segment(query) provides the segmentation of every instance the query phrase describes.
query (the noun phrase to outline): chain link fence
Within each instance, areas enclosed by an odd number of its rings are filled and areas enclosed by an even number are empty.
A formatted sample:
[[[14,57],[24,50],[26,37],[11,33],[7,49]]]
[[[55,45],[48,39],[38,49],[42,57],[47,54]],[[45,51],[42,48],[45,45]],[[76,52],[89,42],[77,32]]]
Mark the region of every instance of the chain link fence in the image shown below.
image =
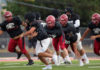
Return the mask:
[[[1,54],[0,57],[8,56],[9,55],[9,57],[14,56],[15,56],[15,54],[7,54],[10,52],[7,51],[9,40],[9,35],[6,33],[4,33],[4,34],[0,36],[0,53],[7,53],[5,54]],[[89,37],[91,34],[92,33],[88,34],[88,35],[82,42],[83,47],[87,53],[92,53],[90,54],[92,57],[95,55],[96,57],[95,53],[94,55],[93,53],[93,41],[89,39]],[[86,28],[81,27],[80,30],[81,34],[83,34]],[[26,36],[25,40],[27,50],[28,48],[28,38]],[[93,54],[93,55],[93,56],[91,55],[91,54]],[[31,52],[32,52],[32,51],[31,50]]]
[[[6,33],[4,33],[4,34],[0,36],[0,49],[3,49],[7,47],[9,40],[9,35]],[[93,44],[93,41],[89,39],[89,38],[91,34],[92,33],[88,34],[88,36],[82,41],[83,47],[88,48],[92,48]],[[83,34],[86,28],[84,27],[85,28],[81,27],[80,29],[81,35]],[[26,46],[28,46],[28,40],[29,39],[25,38]]]

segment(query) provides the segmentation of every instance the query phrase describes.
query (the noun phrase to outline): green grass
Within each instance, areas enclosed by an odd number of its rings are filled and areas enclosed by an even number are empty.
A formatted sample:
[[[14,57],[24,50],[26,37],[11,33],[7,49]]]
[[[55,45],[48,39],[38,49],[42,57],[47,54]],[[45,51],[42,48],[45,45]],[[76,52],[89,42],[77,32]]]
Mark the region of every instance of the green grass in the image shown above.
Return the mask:
[[[24,65],[28,63],[26,62],[22,61],[24,62],[0,62],[0,70],[42,70],[42,69],[44,66],[44,64],[38,61],[39,62],[35,62],[35,64],[30,66],[28,66]],[[68,65],[67,63],[67,65],[63,64],[59,66],[57,66],[53,65],[53,69],[51,70],[100,70],[100,60],[93,60],[89,62],[91,63],[89,64],[88,64],[82,67],[78,66],[78,61],[71,61],[74,63],[72,65]]]

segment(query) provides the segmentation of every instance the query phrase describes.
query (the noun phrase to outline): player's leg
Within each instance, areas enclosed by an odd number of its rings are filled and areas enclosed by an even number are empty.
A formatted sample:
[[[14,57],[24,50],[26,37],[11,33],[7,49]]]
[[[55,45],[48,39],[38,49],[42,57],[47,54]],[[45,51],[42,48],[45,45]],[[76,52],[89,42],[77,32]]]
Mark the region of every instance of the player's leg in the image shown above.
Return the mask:
[[[36,56],[36,52],[35,48],[36,50],[37,39],[32,39],[31,42],[33,49],[33,56]]]
[[[61,49],[61,53],[65,63],[67,63],[71,64],[71,61],[69,57],[68,51],[65,47],[65,39],[63,42],[63,36],[61,36],[59,42],[60,47]]]
[[[35,63],[33,61],[30,56],[30,55],[27,51],[25,47],[25,45],[24,38],[20,38],[18,41],[18,45],[22,53],[27,57],[28,61],[29,61],[27,65],[31,65]]]
[[[78,50],[81,56],[83,61],[85,64],[89,64],[89,61],[87,56],[84,50],[84,48],[82,48],[82,46],[81,42],[79,42],[77,48],[78,46]]]
[[[46,61],[46,57],[52,58],[53,56],[53,55],[49,53],[48,48],[48,47],[50,43],[50,39],[49,38],[39,41],[37,41],[36,49],[36,53],[41,61],[47,66],[42,69],[52,69],[52,66],[50,65],[49,64],[47,60]]]
[[[99,42],[95,40],[94,41],[94,53],[99,56],[100,56],[100,42]]]
[[[19,59],[20,58],[22,54],[21,51],[20,51],[16,49],[17,44],[17,40],[10,39],[8,46],[8,50],[9,52],[13,52],[17,53],[17,59]]]
[[[52,43],[57,55],[57,62],[59,66],[60,64],[60,56],[61,58],[60,53],[59,46],[60,48],[59,42],[60,38],[53,38],[52,41]]]
[[[32,44],[30,40],[28,40],[28,52],[30,52],[32,47]]]
[[[75,55],[79,61],[79,65],[81,66],[85,66],[84,65],[81,58],[79,51],[77,49],[77,42],[73,42],[72,44],[71,42],[71,47],[73,51],[75,54]]]
[[[53,38],[52,41],[53,46],[57,54],[58,57],[60,55],[59,48],[59,38]]]
[[[80,40],[81,36],[80,32],[78,33],[77,34],[77,39],[78,37],[77,42],[77,48],[82,58],[86,64],[89,64],[89,61],[84,49],[82,46],[82,42]]]

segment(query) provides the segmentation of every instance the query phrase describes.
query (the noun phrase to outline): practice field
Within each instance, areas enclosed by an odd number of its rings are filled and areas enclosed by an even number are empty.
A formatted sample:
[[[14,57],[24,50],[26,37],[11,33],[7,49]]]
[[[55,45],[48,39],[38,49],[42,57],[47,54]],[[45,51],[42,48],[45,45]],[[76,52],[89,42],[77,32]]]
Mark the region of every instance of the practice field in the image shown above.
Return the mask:
[[[28,66],[24,65],[28,63],[26,61],[22,61],[12,62],[8,61],[10,62],[0,62],[0,70],[42,70],[42,69],[44,66],[44,64],[39,61],[35,61],[35,64],[30,66]],[[53,69],[51,70],[100,70],[100,60],[92,60],[91,59],[90,64],[88,64],[82,67],[78,66],[78,61],[74,60],[76,61],[71,61],[74,63],[70,65],[68,64],[62,64],[59,66],[57,66],[53,65]]]

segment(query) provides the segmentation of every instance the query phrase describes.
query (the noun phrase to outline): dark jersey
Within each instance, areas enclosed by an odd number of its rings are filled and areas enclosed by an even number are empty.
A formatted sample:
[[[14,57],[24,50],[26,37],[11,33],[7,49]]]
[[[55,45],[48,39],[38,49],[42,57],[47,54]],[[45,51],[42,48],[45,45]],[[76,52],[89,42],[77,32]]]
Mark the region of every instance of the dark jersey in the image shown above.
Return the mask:
[[[75,42],[77,39],[76,30],[74,26],[72,25],[67,23],[67,25],[63,27],[62,27],[65,35],[65,39],[71,42]]]
[[[1,24],[1,29],[2,31],[6,31],[10,36],[12,38],[13,38],[21,34],[22,32],[20,25],[22,24],[22,21],[18,18],[20,17],[15,17],[12,19],[13,20],[9,22],[5,21]]]
[[[36,20],[37,22],[43,25],[43,28],[46,24],[44,21],[40,20]],[[27,32],[30,28],[30,25],[28,24],[26,28]]]
[[[26,28],[27,31],[30,30],[30,25],[27,25]]]
[[[91,24],[90,22],[88,26],[89,28],[90,30],[91,28],[93,35],[99,35],[100,33],[100,24],[97,26],[91,22]],[[100,41],[100,38],[96,38],[97,41]]]
[[[44,27],[49,36],[49,37],[56,38],[61,36],[62,34],[63,36],[63,31],[61,25],[58,23],[57,23],[54,25],[56,26],[51,29],[46,26]]]
[[[48,38],[47,32],[46,31],[43,27],[43,26],[40,22],[36,21],[34,21],[33,23],[32,21],[31,27],[35,27],[36,28],[36,32],[38,32],[38,35],[36,36],[37,40],[42,40]]]
[[[80,21],[79,15],[75,14],[72,14],[71,17],[69,15],[68,19],[68,23],[75,24],[75,21],[79,19]],[[79,27],[76,27],[76,31],[78,34],[79,30]]]
[[[29,39],[29,42],[32,43],[34,42],[35,44],[37,40],[36,37],[31,38],[33,39]],[[30,30],[30,26],[29,24],[26,28],[27,31]]]

